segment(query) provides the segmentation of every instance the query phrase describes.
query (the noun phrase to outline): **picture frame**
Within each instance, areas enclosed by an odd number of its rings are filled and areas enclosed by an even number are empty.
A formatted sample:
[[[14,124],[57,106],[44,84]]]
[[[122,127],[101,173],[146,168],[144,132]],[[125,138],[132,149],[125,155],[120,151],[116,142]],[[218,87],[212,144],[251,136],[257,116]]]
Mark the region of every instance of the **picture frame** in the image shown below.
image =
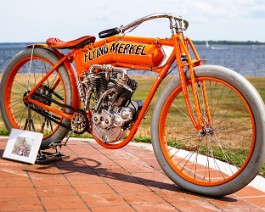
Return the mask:
[[[12,129],[2,157],[6,159],[8,159],[33,164],[35,163],[37,156],[41,143],[43,136],[43,134],[41,133],[28,131],[16,129]]]

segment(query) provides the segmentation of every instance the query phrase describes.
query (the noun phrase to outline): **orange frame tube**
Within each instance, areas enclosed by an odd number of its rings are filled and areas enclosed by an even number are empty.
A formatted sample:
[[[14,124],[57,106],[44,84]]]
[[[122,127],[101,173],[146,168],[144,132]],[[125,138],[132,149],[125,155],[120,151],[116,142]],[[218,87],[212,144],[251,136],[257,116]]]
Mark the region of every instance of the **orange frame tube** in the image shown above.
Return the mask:
[[[64,118],[71,120],[72,119],[72,115],[62,112],[64,111],[58,110],[50,106],[44,104],[33,99],[31,99],[28,101],[36,105],[49,111],[55,114],[57,114],[63,117]]]
[[[75,109],[78,105],[78,95],[77,90],[75,85],[76,81],[75,77],[77,77],[74,73],[72,68],[67,60],[68,60],[71,54],[71,53],[68,55],[63,55],[57,50],[53,51],[60,57],[60,59],[57,64],[54,65],[46,74],[31,90],[26,98],[28,98],[27,101],[37,105],[38,106],[47,110],[55,114],[57,114],[63,117],[64,118],[71,120],[72,119],[72,115],[65,113],[62,111],[46,105],[42,103],[30,98],[31,96],[38,88],[58,67],[64,63],[65,67],[66,67],[69,74],[73,89],[73,105],[72,105]],[[59,83],[60,82],[58,78],[52,89],[54,90]]]
[[[181,62],[180,58],[176,57],[177,58],[179,75],[180,75],[181,82],[184,96],[189,115],[194,126],[197,130],[201,130],[203,125],[211,123],[211,119],[207,96],[206,91],[205,83],[204,82],[202,83],[203,93],[203,97],[207,116],[208,122],[209,123],[203,123],[203,117],[202,119],[201,109],[197,94],[197,89],[195,83],[195,79],[194,72],[193,68],[194,64],[199,65],[201,64],[201,61],[197,52],[193,44],[189,38],[185,38],[186,46],[184,43],[180,36],[181,35],[176,34],[175,37],[177,42],[175,43],[175,47],[176,55],[181,55],[179,54],[184,53],[187,57],[188,62],[183,64]],[[192,92],[195,104],[196,113],[197,117],[197,123],[192,112],[189,95],[188,94],[186,82],[183,67],[188,66],[190,73],[191,78]],[[194,63],[192,60],[190,54],[188,50],[188,46],[190,46],[195,56],[196,60]]]
[[[193,70],[193,66],[201,63],[200,59],[198,55],[194,46],[191,47],[196,57],[196,61],[192,61],[187,47],[184,45],[183,41],[180,36],[177,34],[173,36],[173,40],[166,41],[166,45],[174,43],[175,52],[173,51],[165,66],[154,71],[159,73],[159,74],[150,91],[146,99],[137,119],[132,128],[127,138],[122,142],[118,144],[113,145],[105,143],[103,143],[96,138],[95,138],[100,145],[107,148],[114,149],[120,148],[126,145],[130,142],[137,131],[139,125],[142,119],[146,113],[149,106],[157,89],[164,78],[168,72],[168,71],[175,60],[177,61],[178,66],[178,70],[183,91],[184,95],[184,99],[187,107],[189,115],[194,126],[198,130],[202,130],[202,117],[201,113],[200,106],[196,92],[195,79]],[[192,111],[188,93],[187,88],[186,80],[183,67],[188,66],[191,71],[191,75],[193,95],[195,99],[196,103],[196,114],[198,118],[198,124],[195,119]],[[188,58],[188,63],[183,63],[181,60],[181,53],[185,53]],[[206,97],[206,90],[204,93],[204,98],[208,106],[207,95]],[[208,120],[210,118],[209,111],[209,107],[207,107]],[[192,44],[191,40],[187,40],[187,45]],[[153,42],[153,38],[149,40],[145,38],[145,41]],[[164,40],[158,40],[157,43],[162,44]],[[133,36],[129,41],[135,41]],[[136,37],[137,41],[140,39]]]
[[[157,79],[155,81],[146,99],[137,119],[132,127],[128,136],[125,140],[120,143],[115,145],[103,143],[98,141],[99,144],[107,148],[117,149],[122,147],[126,145],[130,142],[137,131],[139,125],[142,119],[146,113],[149,106],[160,84],[167,74],[174,61],[176,60],[181,84],[183,91],[185,103],[187,107],[190,118],[195,128],[199,131],[202,127],[202,117],[201,113],[200,104],[197,97],[193,67],[201,64],[201,61],[197,52],[195,48],[190,39],[186,38],[184,41],[181,35],[183,34],[176,34],[170,39],[163,39],[149,38],[139,37],[125,36],[120,39],[123,41],[127,41],[149,43],[156,43],[160,45],[173,46],[174,50],[166,62],[164,66],[156,68],[145,67],[134,65],[133,68],[138,69],[151,70],[158,73]],[[46,109],[67,119],[71,119],[72,115],[63,112],[49,106],[43,104],[30,98],[30,97],[45,80],[62,64],[66,62],[69,58],[74,60],[73,52],[77,52],[81,50],[75,49],[65,56],[61,55],[59,62],[53,66],[43,78],[37,84],[30,92],[28,96],[28,101]],[[185,65],[189,68],[191,76],[192,88],[193,97],[195,102],[196,110],[197,122],[192,111],[189,94],[188,95],[187,86],[184,70]],[[114,41],[119,39],[119,36],[112,36],[112,37],[93,43],[93,48],[100,46],[108,42]],[[207,116],[209,123],[211,119],[207,98],[205,84],[203,87],[204,102],[206,103]],[[78,77],[75,70],[71,71],[70,70],[71,80],[74,85],[73,79],[75,79]],[[74,90],[75,90],[73,98],[74,98],[75,103],[73,104],[77,105],[78,99],[78,94],[75,86]],[[195,61],[192,61],[190,54],[188,50],[189,45],[195,56]],[[182,52],[187,56],[188,62],[182,62],[181,57]],[[58,49],[54,52],[58,55]],[[119,64],[125,67],[125,64]],[[120,65],[118,64],[111,64],[114,65]]]
[[[175,56],[173,52],[167,62],[167,64],[163,67],[165,68],[160,69],[161,71],[154,83],[149,93],[139,114],[137,119],[133,125],[128,136],[127,137],[124,141],[118,144],[113,145],[111,144],[103,143],[95,137],[94,138],[100,145],[106,148],[112,149],[116,149],[121,148],[125,146],[132,140],[134,136],[137,131],[138,127],[139,126],[141,121],[146,113],[151,102],[161,82],[162,82],[175,59]]]
[[[56,65],[51,68],[46,74],[32,89],[29,93],[28,96],[29,97],[39,88],[52,73],[66,60],[69,58],[66,56],[62,58],[61,58]],[[30,103],[30,98],[28,99],[29,101]]]

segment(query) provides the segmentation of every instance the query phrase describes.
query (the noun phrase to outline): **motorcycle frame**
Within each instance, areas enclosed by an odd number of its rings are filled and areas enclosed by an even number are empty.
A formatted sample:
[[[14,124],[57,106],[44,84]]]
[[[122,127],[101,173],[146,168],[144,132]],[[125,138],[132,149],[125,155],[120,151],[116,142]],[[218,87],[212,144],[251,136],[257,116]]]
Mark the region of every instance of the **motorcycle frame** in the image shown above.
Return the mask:
[[[96,137],[95,139],[99,144],[107,148],[112,149],[120,148],[128,144],[133,138],[142,120],[145,115],[154,96],[158,88],[163,80],[167,75],[173,63],[176,61],[178,72],[186,106],[188,111],[189,116],[194,127],[198,131],[202,129],[202,127],[211,123],[211,119],[206,92],[206,88],[203,81],[202,84],[202,90],[207,119],[208,120],[203,119],[200,104],[198,99],[196,85],[195,86],[196,80],[193,68],[202,64],[203,60],[201,60],[191,39],[184,37],[183,32],[175,32],[170,39],[164,39],[129,36],[112,36],[90,44],[94,48],[101,46],[107,43],[122,39],[122,41],[138,42],[140,43],[170,46],[174,47],[174,48],[171,54],[168,58],[165,64],[161,67],[150,67],[132,64],[112,64],[110,65],[140,70],[152,71],[158,73],[157,77],[152,86],[150,91],[145,100],[142,108],[127,137],[121,142],[115,145],[101,142]],[[31,96],[38,88],[56,69],[62,65],[66,66],[72,85],[73,95],[73,108],[79,108],[80,95],[78,89],[79,78],[78,73],[81,73],[81,70],[77,70],[72,66],[72,62],[75,61],[75,56],[76,52],[80,51],[84,48],[72,49],[66,56],[57,49],[52,48],[52,50],[60,59],[46,74],[32,89],[27,96],[27,101],[32,103],[64,118],[71,120],[72,118],[72,114],[66,113],[32,99]],[[186,74],[187,70],[190,72],[190,76],[192,92],[192,96],[194,100],[196,114],[193,113],[190,98],[191,98],[188,92]],[[38,44],[33,47],[49,48],[46,44]],[[185,55],[185,60],[183,60],[183,55]],[[192,54],[194,58],[192,60]]]

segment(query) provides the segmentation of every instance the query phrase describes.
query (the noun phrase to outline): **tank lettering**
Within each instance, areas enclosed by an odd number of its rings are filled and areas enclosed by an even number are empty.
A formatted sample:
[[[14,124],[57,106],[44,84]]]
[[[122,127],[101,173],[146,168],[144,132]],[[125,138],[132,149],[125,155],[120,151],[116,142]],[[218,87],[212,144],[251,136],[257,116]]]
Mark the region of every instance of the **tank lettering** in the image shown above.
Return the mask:
[[[87,62],[88,60],[88,54],[85,54],[84,57],[84,62]]]
[[[123,51],[123,54],[129,54],[129,49],[131,45],[132,44],[126,44]]]
[[[135,44],[125,43],[110,43],[112,44],[102,46],[91,50],[84,54],[84,62],[87,62],[93,60],[102,56],[110,53],[121,54],[140,55],[146,55],[145,48],[147,46],[143,45],[139,44],[140,45]]]
[[[86,54],[84,56],[84,62],[86,62],[94,59],[93,55],[93,51],[94,50],[90,51]]]
[[[135,47],[138,45],[134,45],[132,44],[129,49],[129,54],[135,54]]]
[[[88,57],[89,60],[93,59],[93,58],[92,54],[93,56],[92,52],[93,51],[89,52]]]
[[[123,53],[124,48],[125,44],[123,43],[122,42],[119,46],[118,53],[121,54]]]
[[[96,49],[93,49],[92,52],[92,56],[93,54],[92,58],[96,58]]]
[[[120,43],[112,43],[111,47],[110,48],[110,52],[116,52],[118,50]]]
[[[136,55],[146,55],[146,53],[144,51],[145,46],[143,45],[138,45],[135,52]]]
[[[103,55],[104,55],[104,46],[97,48],[97,57],[99,57]]]

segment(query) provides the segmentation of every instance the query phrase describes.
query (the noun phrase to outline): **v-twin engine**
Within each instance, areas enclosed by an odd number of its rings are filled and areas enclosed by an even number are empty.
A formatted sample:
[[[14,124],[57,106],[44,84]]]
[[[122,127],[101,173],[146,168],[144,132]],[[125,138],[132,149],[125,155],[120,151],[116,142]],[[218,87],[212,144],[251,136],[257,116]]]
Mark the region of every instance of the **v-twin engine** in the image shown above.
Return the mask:
[[[130,129],[136,118],[143,104],[141,100],[135,101],[131,101],[131,98],[138,85],[136,81],[128,77],[126,69],[112,66],[110,65],[93,65],[88,73],[86,73],[83,82],[86,88],[86,109],[92,112],[91,120],[92,134],[105,143],[112,143],[121,140],[125,136],[126,130]]]

